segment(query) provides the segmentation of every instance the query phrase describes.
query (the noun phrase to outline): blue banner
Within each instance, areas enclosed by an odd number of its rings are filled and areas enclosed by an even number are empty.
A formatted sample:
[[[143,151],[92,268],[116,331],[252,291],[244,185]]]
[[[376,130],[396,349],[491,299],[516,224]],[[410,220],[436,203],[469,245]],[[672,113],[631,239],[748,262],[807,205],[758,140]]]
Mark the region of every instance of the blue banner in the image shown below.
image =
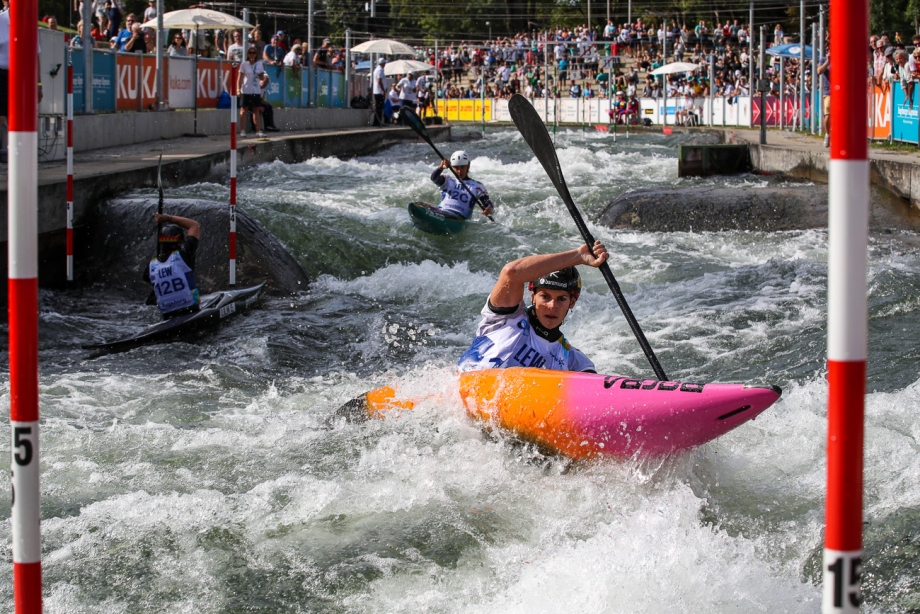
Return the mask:
[[[285,75],[283,67],[268,66],[265,73],[269,76],[270,82],[264,91],[264,97],[266,101],[274,107],[281,107],[284,103],[284,83]]]
[[[893,117],[892,126],[892,139],[916,144],[920,142],[920,108],[920,86],[914,84],[911,104],[909,104],[900,82],[892,85],[892,113]]]
[[[331,106],[338,108],[345,108],[346,95],[347,91],[345,83],[344,73],[338,72],[334,72],[331,76]]]
[[[114,111],[116,107],[115,66],[115,54],[98,51],[93,52],[93,111]],[[84,88],[86,87],[84,49],[75,49],[70,52],[73,69],[73,92],[74,114],[81,114],[85,112]]]
[[[292,67],[285,67],[284,98],[284,107],[301,107],[302,85],[302,79],[309,76],[305,69],[299,69],[295,71]]]
[[[301,93],[301,102],[303,107],[313,106],[313,101],[311,97],[315,90],[312,86],[314,75],[314,71],[305,69],[302,74],[301,85],[302,88]]]
[[[315,94],[315,107],[331,107],[331,72],[326,70],[315,70],[316,83]]]

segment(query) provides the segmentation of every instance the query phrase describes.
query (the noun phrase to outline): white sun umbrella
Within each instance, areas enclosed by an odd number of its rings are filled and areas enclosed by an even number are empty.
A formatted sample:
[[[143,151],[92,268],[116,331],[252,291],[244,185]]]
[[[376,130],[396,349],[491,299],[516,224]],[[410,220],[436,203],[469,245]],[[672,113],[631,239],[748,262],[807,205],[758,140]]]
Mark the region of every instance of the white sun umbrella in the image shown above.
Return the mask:
[[[685,62],[672,62],[649,72],[650,75],[659,76],[681,73],[691,72],[699,69],[701,67],[697,64]],[[667,125],[667,82],[663,88],[664,102],[664,125]]]
[[[657,76],[695,71],[701,67],[697,64],[686,62],[671,62],[673,63],[666,64],[650,72],[649,74]]]
[[[174,29],[195,29],[196,48],[198,48],[198,30],[206,29],[253,28],[251,24],[234,16],[217,11],[199,8],[194,8],[174,11],[166,13],[162,16],[162,26],[163,30]],[[197,87],[198,83],[197,60],[197,54],[193,54],[193,90],[194,112],[194,134],[197,135]],[[141,27],[157,29],[159,25],[159,19],[156,18],[142,24]],[[158,55],[162,52],[158,37],[157,50]],[[160,76],[156,75],[159,83]]]
[[[426,72],[434,70],[434,66],[424,62],[413,60],[397,60],[392,62],[388,62],[384,68],[384,74],[388,76],[399,74]]]
[[[390,39],[375,39],[360,44],[352,48],[350,52],[359,53],[393,55],[415,55],[416,51],[413,47],[398,41]]]

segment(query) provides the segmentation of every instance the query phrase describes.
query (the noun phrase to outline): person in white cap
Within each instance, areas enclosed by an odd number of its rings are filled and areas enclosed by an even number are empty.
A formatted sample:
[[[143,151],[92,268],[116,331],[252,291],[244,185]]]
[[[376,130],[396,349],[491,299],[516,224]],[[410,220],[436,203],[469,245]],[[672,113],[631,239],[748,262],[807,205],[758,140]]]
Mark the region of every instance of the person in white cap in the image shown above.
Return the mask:
[[[385,124],[384,109],[387,91],[386,78],[384,70],[387,60],[381,57],[378,61],[378,66],[374,69],[372,77],[372,91],[374,99],[374,116],[373,125],[381,127]]]

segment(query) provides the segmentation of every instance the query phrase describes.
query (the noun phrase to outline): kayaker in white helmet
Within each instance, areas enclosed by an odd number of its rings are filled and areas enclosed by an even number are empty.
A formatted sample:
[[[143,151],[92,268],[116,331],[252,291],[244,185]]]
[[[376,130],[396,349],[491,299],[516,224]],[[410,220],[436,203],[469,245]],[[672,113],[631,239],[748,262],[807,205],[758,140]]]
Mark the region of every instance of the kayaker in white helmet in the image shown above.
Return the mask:
[[[476,204],[474,199],[470,195],[470,191],[478,198],[484,207],[482,211],[483,215],[490,215],[493,210],[493,205],[483,184],[469,177],[470,161],[469,155],[464,150],[458,150],[451,155],[450,160],[442,159],[441,164],[431,173],[431,179],[441,190],[441,200],[437,208],[458,218],[469,219]],[[451,173],[443,174],[449,167],[453,168],[469,190],[465,189]]]
[[[458,365],[461,371],[514,367],[532,367],[571,371],[596,372],[593,362],[566,340],[560,329],[569,311],[575,304],[580,294],[581,282],[576,265],[587,265],[597,268],[608,259],[608,253],[601,241],[596,241],[591,252],[586,245],[565,252],[525,257],[506,264],[503,268],[481,313],[482,317],[471,346],[460,358]],[[526,308],[523,298],[525,282],[530,292],[531,306]]]

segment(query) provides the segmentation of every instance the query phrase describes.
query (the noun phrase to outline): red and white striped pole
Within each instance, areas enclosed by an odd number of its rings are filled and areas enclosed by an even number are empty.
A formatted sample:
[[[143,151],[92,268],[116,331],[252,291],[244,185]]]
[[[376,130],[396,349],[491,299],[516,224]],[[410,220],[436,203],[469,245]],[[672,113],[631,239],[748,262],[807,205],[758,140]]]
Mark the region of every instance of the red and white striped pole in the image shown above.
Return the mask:
[[[67,55],[67,136],[67,184],[66,191],[67,199],[66,222],[66,264],[67,280],[72,282],[74,272],[73,249],[73,211],[74,207],[73,180],[73,68],[69,49]]]
[[[11,457],[13,502],[11,512],[14,603],[16,614],[39,613],[42,608],[39,477],[38,307],[37,210],[37,74],[37,0],[17,0],[10,8],[10,60],[9,87],[8,202],[8,260],[10,396],[10,417],[12,433]]]
[[[234,62],[231,66],[230,79],[231,101],[230,174],[230,206],[229,265],[229,284],[234,287],[236,283],[236,215],[237,193],[237,141],[238,87],[237,76],[238,66]]]
[[[823,613],[859,613],[862,600],[863,443],[867,347],[867,272],[869,169],[865,122],[854,122],[853,118],[867,116],[867,98],[865,94],[865,51],[851,42],[868,38],[868,0],[832,0],[830,7],[830,74],[831,96],[829,185],[828,340],[828,461],[825,541],[823,565]]]

